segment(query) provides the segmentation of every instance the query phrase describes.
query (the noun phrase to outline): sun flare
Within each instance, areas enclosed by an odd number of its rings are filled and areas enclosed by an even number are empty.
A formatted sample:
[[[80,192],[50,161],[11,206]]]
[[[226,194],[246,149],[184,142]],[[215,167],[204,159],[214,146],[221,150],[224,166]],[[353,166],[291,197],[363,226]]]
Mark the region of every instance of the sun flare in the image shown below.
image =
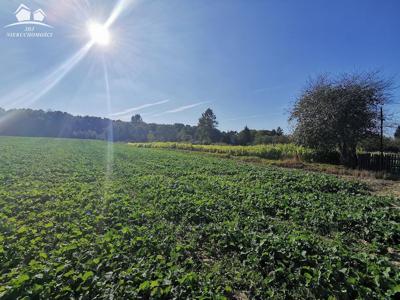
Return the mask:
[[[88,29],[91,39],[94,43],[102,46],[106,46],[109,45],[111,38],[110,33],[107,27],[106,26],[96,22],[90,22],[88,25]]]

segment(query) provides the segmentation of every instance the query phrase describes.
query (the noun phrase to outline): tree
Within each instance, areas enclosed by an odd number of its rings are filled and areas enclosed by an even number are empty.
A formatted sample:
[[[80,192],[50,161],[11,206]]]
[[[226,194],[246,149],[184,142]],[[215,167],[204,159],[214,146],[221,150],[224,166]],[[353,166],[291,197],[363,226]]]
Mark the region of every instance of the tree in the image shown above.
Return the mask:
[[[135,142],[156,141],[163,141],[174,142],[178,141],[193,142],[197,142],[201,141],[206,143],[219,142],[235,145],[239,144],[237,131],[220,132],[216,127],[218,123],[215,116],[211,110],[205,112],[199,121],[200,127],[177,123],[173,124],[157,124],[144,122],[139,114],[133,116],[129,122],[104,118],[89,116],[74,116],[64,112],[58,111],[49,111],[26,109],[17,109],[5,110],[0,107],[0,119],[6,118],[8,122],[3,122],[0,128],[0,135],[57,137],[68,138],[99,139],[103,140],[112,138],[113,141]],[[288,142],[287,137],[272,136],[272,131],[268,130],[251,130],[251,144]]]
[[[238,133],[235,131],[229,131],[227,132],[223,132],[221,133],[221,137],[220,141],[223,143],[232,145],[236,145],[238,142]]]
[[[392,82],[378,77],[378,72],[361,74],[346,74],[336,78],[321,76],[312,81],[297,100],[292,110],[289,120],[295,122],[294,138],[298,143],[324,151],[329,151],[336,148],[340,154],[341,163],[350,167],[355,167],[357,163],[356,149],[360,141],[365,137],[378,131],[379,127],[379,108],[391,99],[391,93]]]
[[[278,128],[276,130],[276,135],[279,136],[283,136],[284,133],[282,128],[278,126]]]
[[[131,123],[135,124],[139,124],[143,123],[143,120],[140,114],[136,114],[132,116],[131,119]]]
[[[396,139],[400,139],[400,126],[398,126],[394,134],[394,138]]]
[[[198,122],[197,131],[198,140],[202,143],[206,143],[206,144],[217,141],[218,137],[218,133],[216,128],[218,125],[215,114],[213,112],[209,107],[202,115]]]
[[[193,142],[195,133],[193,127],[188,125],[186,125],[180,129],[177,135],[177,137],[178,141]]]
[[[238,136],[239,144],[242,145],[248,145],[252,143],[253,139],[253,137],[250,130],[246,125],[245,128],[240,132]]]

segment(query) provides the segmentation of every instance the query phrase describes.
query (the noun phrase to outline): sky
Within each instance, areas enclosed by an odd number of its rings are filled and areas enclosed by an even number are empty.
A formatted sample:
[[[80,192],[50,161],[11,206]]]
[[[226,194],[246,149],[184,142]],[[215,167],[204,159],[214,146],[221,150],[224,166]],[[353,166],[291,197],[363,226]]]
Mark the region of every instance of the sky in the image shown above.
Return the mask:
[[[379,70],[383,76],[394,78],[395,84],[399,84],[400,58],[400,1],[396,0],[251,0],[117,0],[42,0],[1,0],[0,8],[0,108],[28,108],[65,111],[76,115],[89,115],[129,120],[132,114],[140,113],[146,122],[196,124],[202,112],[209,107],[214,110],[221,130],[241,130],[245,125],[257,129],[271,129],[279,126],[288,131],[288,111],[309,79],[321,74]],[[16,21],[15,11],[21,3],[33,10],[41,9],[47,14],[43,22],[53,27],[33,26],[35,32],[51,32],[52,38],[11,38],[6,35],[10,32],[25,32],[26,24],[3,28]],[[88,45],[91,39],[88,32],[89,21],[108,23],[111,41],[108,46]],[[395,103],[400,95],[395,92]],[[396,110],[396,105],[392,105],[391,110]]]

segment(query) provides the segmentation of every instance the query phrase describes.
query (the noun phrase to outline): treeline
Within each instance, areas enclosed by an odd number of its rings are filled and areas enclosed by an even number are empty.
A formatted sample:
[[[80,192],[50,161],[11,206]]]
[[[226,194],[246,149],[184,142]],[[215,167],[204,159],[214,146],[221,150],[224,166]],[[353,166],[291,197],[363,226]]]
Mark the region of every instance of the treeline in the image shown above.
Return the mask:
[[[211,143],[221,143],[233,145],[244,145],[278,143],[286,143],[290,141],[281,128],[270,130],[252,130],[246,126],[241,132],[231,131],[224,132],[217,129],[218,123],[214,114],[211,109],[207,109],[200,118],[197,126],[186,125],[181,123],[169,124],[157,124],[144,122],[140,115],[133,115],[130,122],[90,116],[74,116],[65,112],[24,109],[17,109],[5,110],[0,108],[0,135],[17,136],[50,137],[108,140],[128,142],[151,142],[155,141],[166,142],[185,142],[210,144]]]

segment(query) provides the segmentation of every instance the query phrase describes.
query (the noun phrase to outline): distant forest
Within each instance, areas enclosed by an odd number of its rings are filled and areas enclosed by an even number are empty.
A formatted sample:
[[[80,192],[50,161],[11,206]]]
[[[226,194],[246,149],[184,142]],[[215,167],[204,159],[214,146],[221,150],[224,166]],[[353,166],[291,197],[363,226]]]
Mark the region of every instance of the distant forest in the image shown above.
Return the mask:
[[[160,141],[206,143],[222,143],[234,145],[242,145],[276,143],[288,143],[289,139],[280,127],[272,130],[253,130],[246,126],[241,132],[231,131],[221,131],[217,129],[218,122],[215,115],[211,109],[207,109],[200,118],[197,126],[186,125],[181,123],[169,124],[157,124],[144,122],[139,114],[132,116],[130,122],[90,116],[74,116],[65,112],[24,109],[17,109],[5,110],[0,108],[0,135],[13,136],[52,137],[109,140],[127,142],[147,142]]]

